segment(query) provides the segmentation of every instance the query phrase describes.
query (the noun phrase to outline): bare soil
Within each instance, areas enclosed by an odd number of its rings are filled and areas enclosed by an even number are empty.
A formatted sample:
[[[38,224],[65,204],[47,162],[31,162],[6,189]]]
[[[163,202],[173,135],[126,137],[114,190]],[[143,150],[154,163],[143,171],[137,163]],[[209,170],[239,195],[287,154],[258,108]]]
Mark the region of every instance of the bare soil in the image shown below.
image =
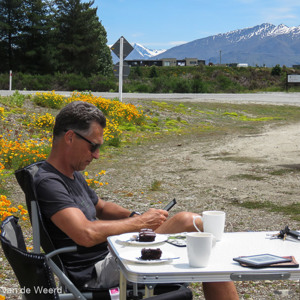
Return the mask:
[[[125,148],[120,154],[110,157],[105,157],[96,163],[97,167],[106,170],[106,177],[109,185],[99,191],[103,198],[109,201],[114,201],[131,209],[143,212],[150,206],[155,207],[161,207],[175,197],[179,203],[172,209],[171,214],[184,210],[200,213],[205,210],[225,210],[227,215],[226,231],[255,231],[270,230],[278,231],[287,225],[291,228],[300,229],[300,222],[293,219],[288,215],[267,210],[242,208],[241,204],[246,201],[261,202],[269,201],[280,206],[299,202],[300,158],[300,123],[273,128],[269,127],[263,128],[260,134],[250,135],[211,136],[179,135],[152,141],[138,146]],[[241,299],[300,299],[300,282],[278,281],[265,281],[263,282],[240,282],[236,284]],[[195,291],[196,299],[203,299],[200,285],[192,285]]]

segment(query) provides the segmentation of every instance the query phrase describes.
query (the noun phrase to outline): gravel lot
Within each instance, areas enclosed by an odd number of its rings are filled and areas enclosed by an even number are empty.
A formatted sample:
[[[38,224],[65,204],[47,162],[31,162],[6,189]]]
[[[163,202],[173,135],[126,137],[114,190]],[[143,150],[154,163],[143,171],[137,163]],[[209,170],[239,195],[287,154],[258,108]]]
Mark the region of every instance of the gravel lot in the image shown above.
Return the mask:
[[[198,138],[185,136],[177,136],[171,139],[130,148],[111,160],[104,159],[98,163],[101,168],[106,170],[109,183],[102,195],[106,200],[114,201],[136,210],[145,211],[149,206],[149,202],[152,206],[161,207],[175,196],[179,202],[171,212],[175,213],[184,210],[195,211],[199,213],[207,209],[225,210],[227,215],[226,231],[248,231],[274,230],[278,231],[288,225],[292,228],[300,228],[300,223],[283,214],[256,209],[247,209],[233,203],[237,204],[246,201],[270,201],[274,203],[287,205],[299,201],[300,157],[300,123],[277,128],[267,128],[259,135],[228,136],[218,139],[207,137]],[[241,299],[300,299],[300,282],[278,281],[274,282],[267,281],[263,282],[241,282],[236,284]],[[269,175],[274,171],[279,171],[284,169],[291,171],[278,176]],[[253,177],[238,179],[242,173],[264,179],[255,181]],[[196,284],[195,293],[200,295],[196,299],[204,299],[200,289]],[[154,183],[158,183],[159,187],[153,189]]]
[[[104,159],[98,162],[99,166],[107,171],[107,179],[109,183],[102,195],[106,200],[115,201],[132,209],[144,211],[149,207],[149,202],[153,206],[160,207],[174,197],[179,201],[171,213],[175,213],[183,210],[192,210],[200,213],[205,210],[210,209],[225,210],[227,214],[226,231],[269,230],[278,231],[288,224],[292,228],[300,228],[300,222],[296,221],[285,215],[257,209],[247,209],[235,204],[242,203],[246,201],[270,201],[275,204],[286,205],[299,201],[300,155],[300,124],[295,124],[282,127],[272,128],[266,128],[258,135],[227,136],[217,139],[213,137],[178,136],[170,139],[158,141],[135,147],[130,147],[112,159]],[[300,289],[299,282],[266,282],[246,282],[236,283],[241,299],[300,299]],[[275,171],[279,171],[284,169],[291,170],[279,176],[269,175]],[[195,286],[199,299],[204,299],[200,288]],[[256,176],[239,179],[240,174]],[[159,184],[159,188],[153,188],[155,183]],[[261,180],[253,180],[253,178],[264,178]]]

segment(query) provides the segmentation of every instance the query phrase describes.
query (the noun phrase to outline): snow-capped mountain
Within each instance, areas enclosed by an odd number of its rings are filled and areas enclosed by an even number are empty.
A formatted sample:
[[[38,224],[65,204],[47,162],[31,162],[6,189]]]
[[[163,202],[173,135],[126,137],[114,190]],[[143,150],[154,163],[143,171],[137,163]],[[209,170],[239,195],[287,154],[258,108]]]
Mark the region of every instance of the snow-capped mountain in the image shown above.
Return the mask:
[[[172,48],[152,58],[158,59],[170,57],[178,59],[183,59],[187,57],[202,59],[209,63],[247,63],[252,66],[259,65],[274,66],[277,64],[289,66],[300,64],[300,26],[296,27],[289,27],[282,24],[277,26],[266,23],[249,28],[241,29],[204,38],[195,40],[191,42]]]
[[[129,60],[144,59],[150,59],[155,56],[158,55],[159,55],[166,51],[167,50],[155,50],[149,49],[144,46],[140,44],[134,43],[132,45],[134,49],[132,51],[125,59]],[[113,62],[115,63],[119,61],[118,57],[112,52],[112,54]]]
[[[134,45],[133,43],[134,50],[128,55],[127,59],[135,59],[142,58],[144,59],[151,58],[154,56],[159,55],[166,51],[165,49],[161,50],[155,50],[149,49],[144,46],[140,44],[135,43]],[[134,58],[130,58],[131,55]],[[137,56],[139,55],[140,57]]]
[[[227,39],[232,42],[238,42],[256,37],[258,37],[262,39],[270,37],[276,37],[282,35],[293,35],[297,37],[300,33],[300,26],[298,27],[289,27],[283,24],[276,26],[268,23],[264,23],[264,24],[250,28],[243,29],[232,31],[228,33],[223,34],[219,34],[213,37],[224,37]]]

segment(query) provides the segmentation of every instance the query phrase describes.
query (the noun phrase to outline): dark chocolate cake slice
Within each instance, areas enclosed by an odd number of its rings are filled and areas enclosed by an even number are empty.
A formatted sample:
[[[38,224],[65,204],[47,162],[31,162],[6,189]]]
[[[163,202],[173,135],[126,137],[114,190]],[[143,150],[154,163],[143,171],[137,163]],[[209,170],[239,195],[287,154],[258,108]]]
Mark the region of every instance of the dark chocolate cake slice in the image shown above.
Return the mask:
[[[141,229],[140,233],[139,231],[138,241],[141,242],[151,242],[155,240],[156,234],[152,229],[147,229],[147,228],[145,229]]]
[[[160,248],[155,249],[149,248],[143,248],[141,251],[141,259],[146,260],[156,260],[161,258],[162,252]]]

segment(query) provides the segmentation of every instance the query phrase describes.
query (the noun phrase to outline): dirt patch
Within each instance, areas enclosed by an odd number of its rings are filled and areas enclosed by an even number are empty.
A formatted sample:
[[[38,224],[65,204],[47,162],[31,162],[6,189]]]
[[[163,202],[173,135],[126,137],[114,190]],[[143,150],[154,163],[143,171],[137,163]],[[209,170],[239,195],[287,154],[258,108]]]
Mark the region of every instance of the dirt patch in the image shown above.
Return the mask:
[[[128,147],[112,159],[104,158],[94,163],[93,168],[105,169],[109,185],[99,192],[104,198],[143,211],[151,205],[157,207],[163,206],[159,202],[167,203],[171,198],[176,197],[178,202],[172,213],[184,210],[192,210],[198,212],[208,209],[223,209],[228,210],[228,230],[234,231],[247,230],[279,230],[278,226],[289,225],[294,228],[299,228],[300,223],[276,212],[267,214],[263,211],[244,209],[231,204],[246,201],[271,201],[281,205],[293,203],[299,201],[300,157],[300,136],[299,123],[282,127],[273,128],[267,128],[260,134],[252,135],[213,137],[208,136],[202,137],[179,135],[134,147]],[[160,186],[153,190],[152,185],[158,181]],[[259,216],[263,216],[263,221],[258,223]]]
[[[176,196],[178,203],[172,210],[171,214],[184,210],[199,212],[209,209],[216,209],[225,210],[227,214],[226,231],[253,231],[272,230],[277,231],[287,225],[295,229],[300,229],[300,222],[294,219],[289,215],[264,209],[248,209],[241,206],[244,202],[270,202],[281,206],[299,202],[300,158],[300,124],[294,124],[275,128],[265,127],[260,134],[250,134],[218,137],[214,136],[177,135],[172,137],[155,140],[139,146],[130,146],[111,158],[106,157],[94,163],[93,168],[106,170],[106,175],[109,185],[99,192],[107,201],[113,201],[135,210],[144,211],[150,206],[155,207],[161,207]],[[239,282],[237,286],[241,299],[300,299],[300,289],[299,282],[278,281],[274,282]],[[199,295],[197,299],[204,299],[200,289],[196,284],[194,293]]]

